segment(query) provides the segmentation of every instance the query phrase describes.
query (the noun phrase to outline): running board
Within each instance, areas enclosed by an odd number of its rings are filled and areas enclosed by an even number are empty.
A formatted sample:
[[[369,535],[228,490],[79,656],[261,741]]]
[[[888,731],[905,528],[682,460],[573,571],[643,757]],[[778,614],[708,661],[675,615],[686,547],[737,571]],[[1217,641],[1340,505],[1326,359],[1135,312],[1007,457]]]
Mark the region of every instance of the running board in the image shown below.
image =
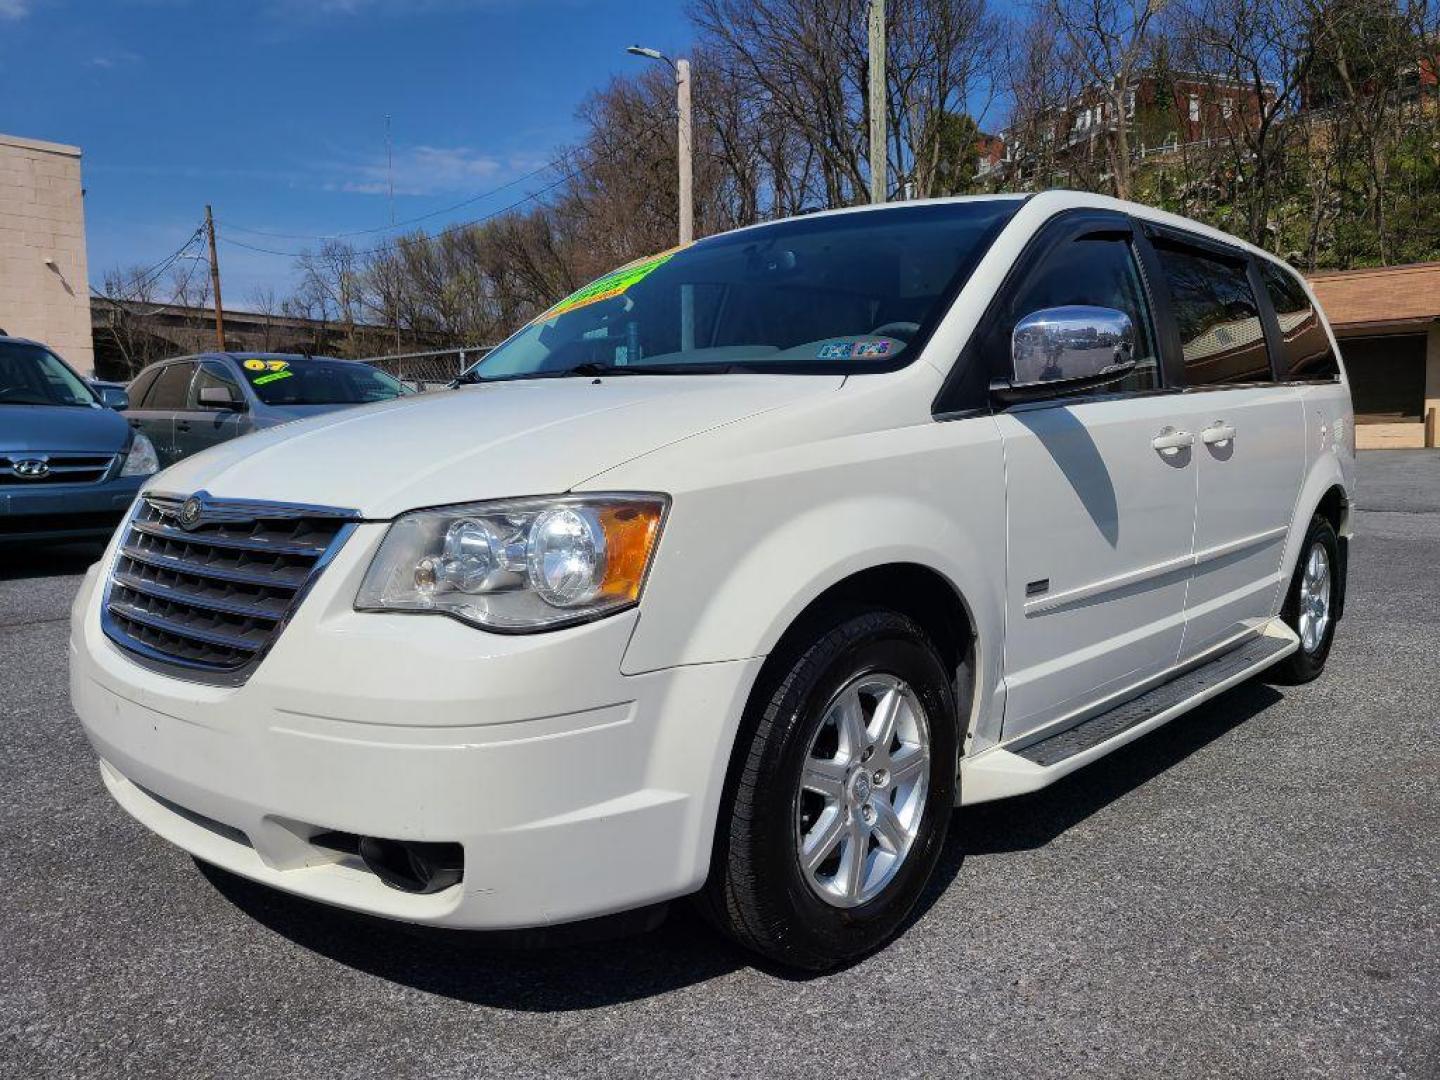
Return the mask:
[[[1276,618],[1258,636],[1204,664],[1114,708],[1057,733],[1036,738],[1028,736],[991,748],[961,762],[961,804],[976,803],[1035,791],[1152,730],[1269,667],[1297,650],[1299,642],[1292,630]]]

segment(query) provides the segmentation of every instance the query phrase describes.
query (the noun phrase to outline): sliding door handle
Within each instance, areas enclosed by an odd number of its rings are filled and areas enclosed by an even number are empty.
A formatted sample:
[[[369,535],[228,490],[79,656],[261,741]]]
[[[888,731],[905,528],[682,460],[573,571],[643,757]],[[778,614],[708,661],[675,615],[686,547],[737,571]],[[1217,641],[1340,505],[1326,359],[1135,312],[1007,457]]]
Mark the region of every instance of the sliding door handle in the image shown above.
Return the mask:
[[[1202,439],[1206,445],[1222,445],[1234,439],[1236,432],[1234,427],[1222,421],[1216,422],[1202,430]]]
[[[1166,454],[1173,454],[1184,448],[1194,446],[1194,435],[1187,431],[1177,430],[1167,427],[1151,440],[1151,444],[1154,449]]]

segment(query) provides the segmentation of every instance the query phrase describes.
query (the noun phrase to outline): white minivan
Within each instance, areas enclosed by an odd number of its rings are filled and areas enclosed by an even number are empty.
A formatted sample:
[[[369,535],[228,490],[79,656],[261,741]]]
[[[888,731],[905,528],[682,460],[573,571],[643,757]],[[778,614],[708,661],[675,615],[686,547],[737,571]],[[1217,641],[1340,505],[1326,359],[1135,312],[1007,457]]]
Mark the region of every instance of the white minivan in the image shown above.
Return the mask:
[[[306,420],[214,447],[153,477],[79,593],[73,609],[71,693],[110,793],[134,818],[202,860],[289,892],[392,919],[462,928],[531,928],[639,909],[693,893],[716,924],[748,947],[799,968],[833,967],[876,947],[898,930],[934,868],[956,806],[1035,791],[1263,670],[1294,682],[1320,674],[1343,608],[1355,456],[1350,397],[1333,336],[1305,282],[1274,257],[1214,230],[1149,208],[1086,194],[1053,192],[860,207],[744,228],[626,266],[556,305],[487,356],[453,389]]]

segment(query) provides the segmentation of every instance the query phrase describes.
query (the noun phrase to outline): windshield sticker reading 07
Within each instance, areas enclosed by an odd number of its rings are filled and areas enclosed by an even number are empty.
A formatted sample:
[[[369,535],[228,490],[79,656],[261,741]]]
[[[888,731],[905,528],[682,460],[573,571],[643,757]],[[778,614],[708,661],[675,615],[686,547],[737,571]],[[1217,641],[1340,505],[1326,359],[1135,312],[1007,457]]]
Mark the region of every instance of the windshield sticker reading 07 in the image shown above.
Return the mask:
[[[255,358],[244,359],[242,366],[248,373],[281,372],[289,368],[289,362],[285,360]],[[252,377],[252,381],[258,384],[261,380]]]

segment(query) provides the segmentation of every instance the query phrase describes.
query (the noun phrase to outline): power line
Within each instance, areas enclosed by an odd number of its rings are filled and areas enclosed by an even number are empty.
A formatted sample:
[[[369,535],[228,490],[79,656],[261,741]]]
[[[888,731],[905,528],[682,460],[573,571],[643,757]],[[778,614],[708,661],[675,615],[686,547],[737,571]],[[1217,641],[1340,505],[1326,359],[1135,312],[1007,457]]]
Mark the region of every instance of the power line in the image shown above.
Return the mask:
[[[198,227],[175,252],[148,270],[144,271],[137,277],[132,279],[132,288],[137,292],[151,284],[167,269],[182,256],[187,249],[198,239],[203,229]]]
[[[449,206],[384,226],[326,234],[289,233],[260,230],[225,222],[220,223],[228,230],[275,238],[326,241],[375,234],[403,228],[452,213],[550,172],[564,163],[567,155],[552,160],[538,168],[491,189],[477,193]],[[583,173],[584,167],[574,172],[563,175],[561,179],[534,192],[501,210],[450,226],[426,239],[435,239],[451,231],[482,222],[509,211]],[[298,257],[301,252],[284,252],[248,244],[222,236],[220,241],[262,253]],[[639,133],[637,139],[651,134],[674,121],[674,115],[668,115]],[[607,158],[630,146],[618,145],[600,152],[599,157]],[[366,255],[382,250],[385,244],[355,252]],[[396,239],[396,243],[404,242],[404,237]]]
[[[372,255],[386,250],[392,246],[396,247],[428,243],[448,235],[488,221],[514,210],[579,176],[584,172],[582,168],[571,173],[563,175],[553,182],[528,194],[512,203],[482,216],[453,224],[433,234],[424,236],[399,236],[387,243],[351,252],[355,256]],[[252,245],[221,235],[220,242],[260,253],[283,257],[298,258],[307,255],[306,251],[284,251]]]
[[[140,294],[153,283],[171,266],[180,259],[203,232],[203,226],[199,226],[178,249],[152,266],[133,275],[128,283],[121,282],[119,291],[123,294],[117,298],[106,298],[132,302],[147,302]]]

